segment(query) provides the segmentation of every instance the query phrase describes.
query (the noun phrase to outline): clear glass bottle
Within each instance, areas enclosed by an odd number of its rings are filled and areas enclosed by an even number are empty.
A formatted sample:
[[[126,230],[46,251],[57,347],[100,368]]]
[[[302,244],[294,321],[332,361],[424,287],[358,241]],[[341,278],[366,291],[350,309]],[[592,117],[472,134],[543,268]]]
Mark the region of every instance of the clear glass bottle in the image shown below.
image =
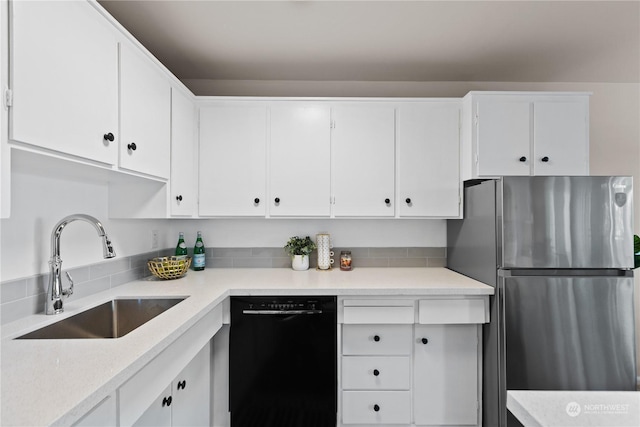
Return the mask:
[[[182,256],[187,255],[188,251],[187,250],[186,244],[184,240],[184,234],[185,233],[181,232],[179,234],[179,238],[178,243],[176,247],[175,254],[177,256]]]
[[[194,248],[193,261],[193,269],[196,271],[201,271],[205,269],[205,248],[200,231],[197,232],[197,237]]]

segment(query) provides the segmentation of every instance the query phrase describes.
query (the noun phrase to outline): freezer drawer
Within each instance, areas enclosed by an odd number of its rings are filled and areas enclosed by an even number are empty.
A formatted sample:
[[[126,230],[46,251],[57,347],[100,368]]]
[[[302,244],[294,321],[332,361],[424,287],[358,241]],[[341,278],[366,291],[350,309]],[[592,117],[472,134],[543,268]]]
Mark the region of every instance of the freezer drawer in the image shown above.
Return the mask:
[[[506,390],[635,390],[636,377],[633,299],[633,277],[575,277],[513,276],[499,278],[499,286],[503,296],[504,334],[506,353]]]

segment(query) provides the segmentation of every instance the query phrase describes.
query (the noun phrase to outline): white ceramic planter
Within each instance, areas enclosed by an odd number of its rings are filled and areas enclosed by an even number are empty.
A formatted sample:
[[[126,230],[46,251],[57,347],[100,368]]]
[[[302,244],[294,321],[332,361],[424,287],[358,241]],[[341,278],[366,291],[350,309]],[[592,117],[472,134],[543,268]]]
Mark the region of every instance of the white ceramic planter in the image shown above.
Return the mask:
[[[309,266],[309,256],[307,255],[293,255],[292,258],[292,269],[297,271],[301,271],[308,270]]]

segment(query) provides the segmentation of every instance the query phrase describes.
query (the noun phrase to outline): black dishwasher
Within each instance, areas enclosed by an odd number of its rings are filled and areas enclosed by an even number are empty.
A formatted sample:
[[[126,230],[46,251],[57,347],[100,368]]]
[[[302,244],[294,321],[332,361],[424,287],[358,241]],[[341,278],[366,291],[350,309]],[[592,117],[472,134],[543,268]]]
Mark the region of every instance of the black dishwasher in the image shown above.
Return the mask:
[[[229,400],[232,427],[315,427],[335,427],[337,407],[337,313],[335,296],[263,296],[257,297],[231,297]]]

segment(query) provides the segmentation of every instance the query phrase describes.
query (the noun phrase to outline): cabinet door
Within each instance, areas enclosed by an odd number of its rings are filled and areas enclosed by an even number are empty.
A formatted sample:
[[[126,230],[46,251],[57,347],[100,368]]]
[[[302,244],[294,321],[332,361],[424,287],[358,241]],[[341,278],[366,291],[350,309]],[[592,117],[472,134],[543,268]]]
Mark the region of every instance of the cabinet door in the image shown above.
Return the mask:
[[[172,108],[171,121],[171,143],[170,214],[174,216],[191,216],[196,213],[197,181],[196,167],[197,169],[196,154],[197,149],[196,140],[196,110],[192,101],[178,90],[172,89],[171,104]]]
[[[458,217],[460,202],[460,182],[459,135],[460,105],[455,102],[444,102],[440,103],[419,103],[403,104],[398,108],[397,119],[397,164],[399,213],[401,217]]]
[[[13,104],[10,109],[10,139],[108,164],[117,163],[118,125],[118,48],[113,30],[99,13],[87,2],[12,1],[11,6],[11,61],[10,78],[13,95]],[[105,139],[104,135],[109,133],[113,135],[114,142]]]
[[[395,125],[395,113],[393,107],[364,104],[356,106],[339,106],[332,109],[333,120],[334,124],[331,137],[332,157],[331,165],[333,202],[333,212],[335,217],[364,216],[394,216],[394,194],[395,182],[394,159]]]
[[[286,106],[280,105],[271,107],[270,180],[269,212],[271,216],[329,216],[330,212],[330,110],[328,106],[309,104],[291,104]]]
[[[533,174],[538,175],[588,175],[589,171],[588,116],[588,103],[582,100],[580,101],[562,101],[534,102],[534,137]]]
[[[478,425],[478,325],[416,325],[414,344],[414,419],[416,425]]]
[[[171,413],[174,402],[171,393],[172,389],[169,385],[162,393],[133,425],[136,427],[167,427],[171,426]]]
[[[121,108],[120,112],[122,137],[120,143],[120,166],[127,169],[163,178],[169,178],[170,166],[170,127],[171,89],[169,83],[152,62],[127,44],[123,44],[121,48],[120,59]]]
[[[494,99],[481,99],[477,101],[476,156],[475,161],[478,176],[530,175],[530,140],[531,136],[530,115],[531,103],[527,100],[517,98],[512,100],[503,98]]]
[[[209,421],[210,415],[210,396],[211,378],[210,374],[211,356],[211,347],[208,343],[203,348],[185,368],[172,383],[173,390],[172,393],[173,398],[172,407],[172,426],[189,426],[193,427],[200,426],[205,427],[210,425]]]
[[[264,216],[266,212],[266,157],[267,111],[265,106],[215,105],[200,107],[200,134],[199,177],[200,196],[199,215],[204,216]]]

